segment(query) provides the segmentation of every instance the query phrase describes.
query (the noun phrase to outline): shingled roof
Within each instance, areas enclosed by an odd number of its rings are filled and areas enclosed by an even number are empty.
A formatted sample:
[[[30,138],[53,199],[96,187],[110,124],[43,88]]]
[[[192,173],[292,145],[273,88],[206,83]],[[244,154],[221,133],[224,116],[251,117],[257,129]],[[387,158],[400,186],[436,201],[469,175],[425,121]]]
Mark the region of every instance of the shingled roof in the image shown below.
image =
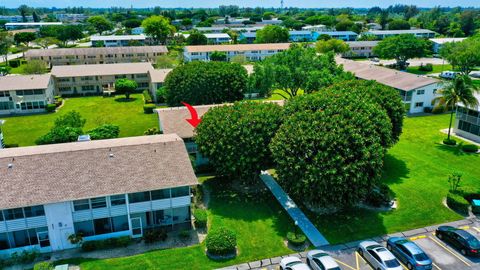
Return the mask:
[[[175,134],[146,136],[72,143],[4,149],[0,152],[0,189],[3,193],[0,197],[0,209],[4,209],[74,200],[94,197],[145,191],[181,186],[188,186],[198,184],[189,159],[183,140]]]
[[[25,54],[25,58],[32,57],[37,57],[44,56],[42,57],[57,56],[73,56],[90,55],[113,54],[120,54],[143,53],[167,53],[168,51],[167,46],[127,46],[123,47],[102,47],[80,48],[69,48],[47,49],[36,49],[28,50]]]

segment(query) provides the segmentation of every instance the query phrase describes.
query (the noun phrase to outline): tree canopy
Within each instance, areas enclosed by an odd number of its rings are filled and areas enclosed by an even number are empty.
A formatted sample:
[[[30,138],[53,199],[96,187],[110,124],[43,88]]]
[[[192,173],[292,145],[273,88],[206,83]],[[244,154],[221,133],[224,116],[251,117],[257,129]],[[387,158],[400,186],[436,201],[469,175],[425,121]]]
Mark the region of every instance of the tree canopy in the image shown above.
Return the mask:
[[[332,52],[336,54],[348,52],[350,49],[349,45],[345,42],[341,40],[335,39],[330,39],[328,40],[320,40],[316,42],[316,48],[317,52],[321,53],[325,53]]]
[[[440,50],[440,55],[450,63],[454,67],[459,68],[461,72],[465,75],[470,74],[473,69],[480,64],[480,39],[476,38],[469,38],[459,42],[455,42],[445,43]]]
[[[186,39],[186,43],[189,45],[206,45],[208,41],[206,36],[204,34],[197,30],[195,30],[190,33],[190,34]]]
[[[27,46],[32,41],[36,39],[36,34],[32,32],[21,32],[14,35],[14,41],[18,44],[23,43]]]
[[[258,43],[281,43],[288,42],[289,38],[289,33],[287,29],[276,25],[268,25],[261,29],[256,32],[256,38],[255,42]]]
[[[142,27],[144,28],[144,32],[148,35],[152,37],[155,41],[161,44],[165,44],[167,39],[171,35],[173,35],[175,31],[175,27],[171,25],[169,19],[162,16],[152,16],[145,19],[142,23]]]
[[[218,175],[235,177],[246,181],[250,181],[256,178],[262,169],[268,169],[271,165],[271,156],[269,148],[267,147],[282,121],[282,107],[274,103],[244,102],[236,102],[233,106],[226,105],[212,108],[202,117],[202,121],[197,128],[197,133],[195,140],[199,147],[200,152],[207,157],[215,169]]]
[[[410,25],[407,21],[400,19],[396,19],[398,20],[394,20],[388,23],[388,29],[391,30],[408,30],[412,27]]]
[[[176,106],[180,105],[182,101],[192,105],[211,104],[217,104],[225,102],[233,102],[242,99],[247,87],[247,73],[244,67],[236,63],[220,62],[211,61],[213,62],[191,62],[177,67],[167,75],[164,85],[167,91],[166,97],[167,103],[171,106]]]
[[[116,80],[115,85],[115,91],[121,94],[125,94],[127,101],[130,97],[130,94],[134,92],[137,89],[138,85],[136,81],[124,78],[122,79],[120,79]]]
[[[397,67],[401,70],[405,69],[407,65],[407,61],[412,58],[423,57],[427,55],[430,49],[430,44],[428,41],[416,37],[412,34],[402,34],[396,36],[388,37],[378,43],[377,47],[374,47],[373,52],[381,58],[390,59],[395,59],[397,63]]]
[[[106,31],[109,31],[113,29],[113,24],[107,19],[103,16],[92,16],[87,19],[87,22],[95,29],[97,33],[102,34]]]

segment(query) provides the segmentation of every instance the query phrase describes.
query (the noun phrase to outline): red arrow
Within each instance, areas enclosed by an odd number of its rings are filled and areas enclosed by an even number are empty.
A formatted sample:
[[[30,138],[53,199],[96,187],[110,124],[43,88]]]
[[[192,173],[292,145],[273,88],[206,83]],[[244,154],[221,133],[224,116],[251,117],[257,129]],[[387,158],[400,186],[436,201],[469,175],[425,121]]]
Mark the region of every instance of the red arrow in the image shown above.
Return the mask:
[[[195,128],[196,128],[201,121],[201,120],[198,116],[198,114],[195,108],[189,104],[184,102],[180,102],[185,106],[186,106],[189,111],[191,115],[191,119],[184,119],[191,125]]]

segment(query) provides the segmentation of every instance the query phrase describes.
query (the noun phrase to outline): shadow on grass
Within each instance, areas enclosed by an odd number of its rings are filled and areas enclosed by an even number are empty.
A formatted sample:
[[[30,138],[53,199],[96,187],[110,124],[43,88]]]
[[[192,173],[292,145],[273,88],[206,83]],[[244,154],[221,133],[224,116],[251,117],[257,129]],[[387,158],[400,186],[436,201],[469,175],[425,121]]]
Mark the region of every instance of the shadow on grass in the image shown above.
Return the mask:
[[[137,98],[131,97],[128,99],[125,97],[118,97],[114,99],[117,102],[132,102],[136,101]]]
[[[436,143],[435,147],[440,150],[447,152],[448,152],[457,156],[461,156],[468,155],[468,153],[465,153],[462,149],[463,144],[464,146],[464,142],[460,141],[457,145],[451,146],[440,143]]]
[[[405,162],[388,153],[384,157],[384,165],[382,177],[382,182],[388,185],[393,184],[397,184],[402,182],[407,179],[410,171],[407,166]]]

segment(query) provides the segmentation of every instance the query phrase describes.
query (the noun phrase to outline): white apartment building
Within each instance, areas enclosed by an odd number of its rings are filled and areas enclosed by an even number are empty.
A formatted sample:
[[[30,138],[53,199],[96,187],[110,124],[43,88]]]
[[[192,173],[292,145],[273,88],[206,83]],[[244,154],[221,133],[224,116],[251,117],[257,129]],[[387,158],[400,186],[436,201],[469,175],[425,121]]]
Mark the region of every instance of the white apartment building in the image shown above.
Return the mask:
[[[395,36],[403,34],[412,34],[419,38],[434,38],[436,34],[435,32],[427,29],[413,29],[409,30],[371,30],[367,32],[363,33],[367,35],[372,35],[376,36],[380,40],[388,37]]]
[[[461,103],[457,105],[457,110],[455,119],[455,123],[453,129],[456,134],[462,137],[469,139],[478,143],[480,143],[480,106],[473,107],[468,107]],[[480,94],[475,94],[475,96],[480,103]]]
[[[275,54],[286,50],[290,47],[291,43],[273,43],[269,44],[248,44],[226,45],[209,45],[189,46],[185,46],[183,55],[186,62],[193,61],[209,61],[211,53],[216,51],[221,52],[225,52],[227,55],[227,61],[229,61],[234,57],[239,55],[244,57],[248,61],[256,61],[265,59],[265,58]]]
[[[19,29],[27,28],[36,29],[47,26],[55,26],[62,25],[62,22],[14,22],[10,23],[6,23],[4,27],[8,30]]]
[[[456,42],[460,42],[466,39],[467,38],[431,38],[430,40],[433,44],[433,48],[432,48],[434,53],[437,54],[441,51],[440,50],[444,44],[449,43]]]
[[[147,229],[162,227],[169,230],[191,227],[191,196],[190,187],[198,184],[182,139],[175,134],[169,134],[60,144],[6,149],[0,150],[0,188],[2,192],[0,199],[0,257],[9,257],[12,253],[27,250],[35,250],[41,253],[76,248],[67,238],[74,234],[82,234],[85,241],[106,239],[123,236],[135,238],[142,237]]]
[[[53,81],[49,73],[42,75],[24,75],[4,76],[0,76],[0,115],[21,114],[44,112],[47,104],[54,103],[54,94],[55,90]]]
[[[377,46],[378,42],[379,41],[352,41],[350,42],[345,42],[349,45],[350,51],[347,52],[342,54],[342,57],[347,57],[345,58],[354,57],[370,57],[374,56],[373,52],[373,48]]]
[[[204,33],[204,34],[207,39],[207,43],[210,44],[219,44],[230,43],[232,40],[230,36],[226,33]],[[182,35],[186,39],[191,35],[189,34],[179,34]]]
[[[135,44],[144,45],[146,40],[146,36],[142,34],[140,35],[121,35],[99,36],[91,36],[90,39],[93,47],[118,47],[129,46],[133,44]]]

